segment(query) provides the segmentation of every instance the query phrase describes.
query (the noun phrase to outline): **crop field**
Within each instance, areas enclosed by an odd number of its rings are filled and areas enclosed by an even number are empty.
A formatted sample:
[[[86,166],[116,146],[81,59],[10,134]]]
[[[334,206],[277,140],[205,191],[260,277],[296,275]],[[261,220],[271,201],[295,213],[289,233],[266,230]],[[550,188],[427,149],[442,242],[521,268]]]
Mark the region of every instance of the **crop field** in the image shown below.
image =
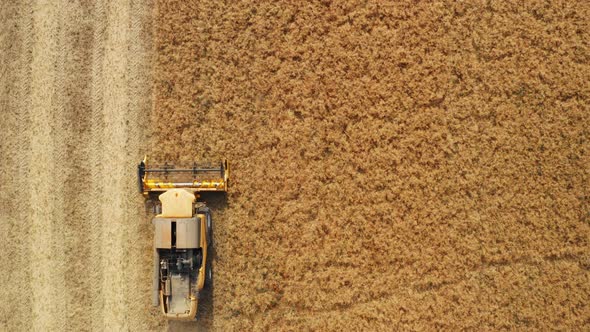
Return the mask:
[[[213,330],[217,331],[470,330],[590,330],[590,3],[583,1],[440,1],[197,1],[193,0],[83,1],[4,1],[0,9],[0,254],[4,275],[0,308],[0,331],[168,331]],[[146,153],[150,161],[180,164],[227,158],[231,164],[231,189],[225,197],[203,196],[213,209],[215,248],[213,285],[200,305],[198,322],[167,322],[151,303],[152,215],[137,190],[136,165]]]

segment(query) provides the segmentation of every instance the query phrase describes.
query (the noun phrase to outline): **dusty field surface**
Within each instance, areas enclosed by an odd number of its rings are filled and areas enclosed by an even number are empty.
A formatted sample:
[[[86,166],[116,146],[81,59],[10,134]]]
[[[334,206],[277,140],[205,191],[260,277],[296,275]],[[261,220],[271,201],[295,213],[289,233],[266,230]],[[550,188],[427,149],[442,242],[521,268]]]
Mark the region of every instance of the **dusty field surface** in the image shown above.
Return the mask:
[[[0,7],[0,177],[0,260],[4,276],[0,293],[0,331],[139,331],[163,329],[158,312],[149,308],[151,231],[141,200],[137,193],[134,168],[142,153],[146,116],[151,108],[152,2],[148,1],[50,1],[3,1]]]
[[[535,329],[590,329],[590,126],[589,3],[584,1],[526,2],[467,1],[462,3],[401,2],[388,6],[366,1],[320,1],[307,4],[291,1],[157,1],[155,36],[155,101],[152,155],[178,162],[226,157],[233,161],[233,187],[226,204],[216,203],[216,251],[213,314],[207,325],[217,330],[330,330]]]
[[[588,2],[555,1],[551,4],[469,1],[462,3],[400,2],[389,6],[361,1],[322,1],[308,4],[292,1],[58,1],[4,1],[0,7],[0,260],[5,275],[0,292],[0,331],[279,330],[321,330],[544,329],[589,330],[590,322],[590,9]],[[233,186],[227,198],[206,197],[214,209],[216,256],[214,261],[215,281],[211,296],[202,303],[199,323],[167,323],[150,304],[152,229],[140,195],[136,193],[135,165],[145,152],[157,160],[181,163],[201,159],[229,158],[233,166]]]

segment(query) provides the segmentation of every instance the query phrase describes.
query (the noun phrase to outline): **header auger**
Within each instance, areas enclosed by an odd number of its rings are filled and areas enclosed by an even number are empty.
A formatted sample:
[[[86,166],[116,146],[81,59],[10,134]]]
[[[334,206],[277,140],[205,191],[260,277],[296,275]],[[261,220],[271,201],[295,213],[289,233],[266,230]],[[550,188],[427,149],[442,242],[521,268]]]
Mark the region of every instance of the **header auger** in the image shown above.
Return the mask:
[[[177,167],[167,164],[147,167],[147,156],[138,166],[138,181],[139,191],[146,196],[153,192],[163,192],[175,188],[181,188],[192,192],[217,191],[226,192],[228,188],[229,176],[229,166],[227,160],[220,162],[215,165],[211,163],[193,163],[193,165],[188,167]]]

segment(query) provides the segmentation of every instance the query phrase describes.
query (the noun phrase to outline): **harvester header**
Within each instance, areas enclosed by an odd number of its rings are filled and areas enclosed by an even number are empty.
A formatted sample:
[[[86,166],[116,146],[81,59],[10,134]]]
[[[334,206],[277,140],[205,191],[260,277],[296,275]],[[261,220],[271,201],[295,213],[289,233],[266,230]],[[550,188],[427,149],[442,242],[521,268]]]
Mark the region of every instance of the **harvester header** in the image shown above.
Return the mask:
[[[229,176],[229,166],[227,160],[216,163],[194,163],[190,166],[177,167],[169,164],[148,166],[146,157],[138,166],[138,183],[139,191],[147,196],[152,192],[160,193],[175,188],[182,188],[196,193],[201,192],[226,192],[228,188]]]

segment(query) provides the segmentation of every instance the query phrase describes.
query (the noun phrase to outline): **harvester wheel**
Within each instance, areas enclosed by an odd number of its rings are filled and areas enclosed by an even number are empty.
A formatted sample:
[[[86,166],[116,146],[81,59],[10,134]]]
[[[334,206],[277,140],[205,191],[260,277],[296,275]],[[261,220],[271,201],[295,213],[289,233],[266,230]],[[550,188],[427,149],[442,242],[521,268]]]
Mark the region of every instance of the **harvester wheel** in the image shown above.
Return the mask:
[[[211,264],[209,263],[207,268],[206,271],[206,276],[207,284],[209,285],[212,279],[212,271]]]
[[[205,287],[207,288],[211,288],[212,284],[213,275],[212,274],[212,261],[211,263],[212,257],[210,256],[211,252],[210,250],[207,258],[205,274]]]
[[[209,213],[206,216],[206,223],[207,235],[207,239],[208,247],[213,248],[213,232],[212,219]]]

